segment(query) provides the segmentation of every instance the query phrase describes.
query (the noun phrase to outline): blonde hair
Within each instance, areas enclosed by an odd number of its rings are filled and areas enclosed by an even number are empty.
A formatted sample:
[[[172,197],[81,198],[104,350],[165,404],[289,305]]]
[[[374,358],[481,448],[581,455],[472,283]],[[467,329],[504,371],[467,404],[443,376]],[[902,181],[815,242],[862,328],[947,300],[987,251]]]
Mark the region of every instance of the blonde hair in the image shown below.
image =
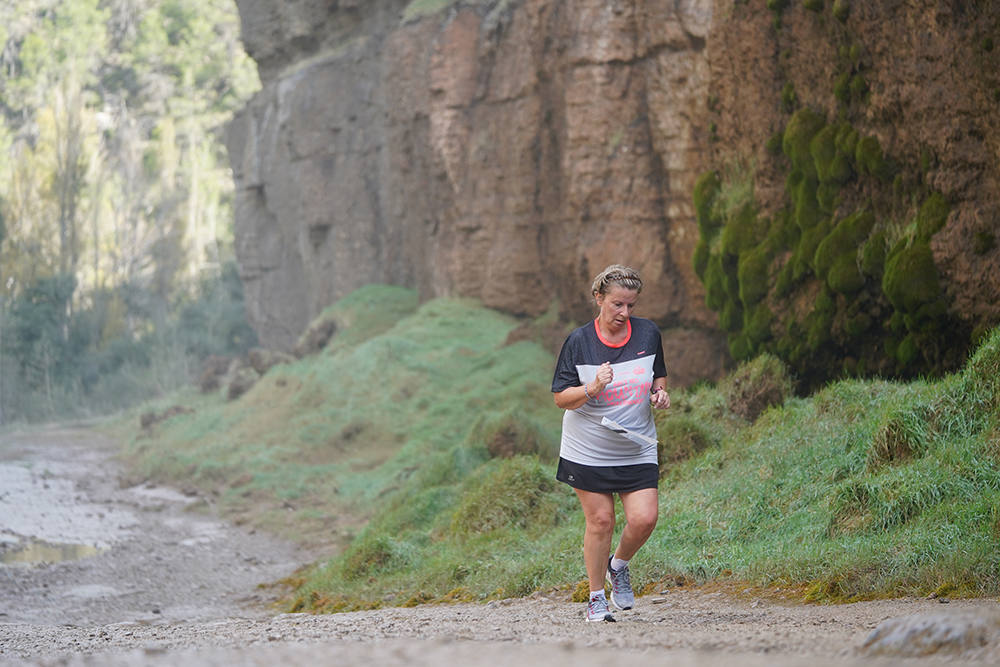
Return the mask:
[[[635,290],[638,294],[642,290],[642,281],[637,271],[630,267],[618,264],[614,264],[607,267],[600,273],[595,278],[592,285],[592,294],[596,296],[599,295],[606,295],[612,285],[618,285],[624,289]]]

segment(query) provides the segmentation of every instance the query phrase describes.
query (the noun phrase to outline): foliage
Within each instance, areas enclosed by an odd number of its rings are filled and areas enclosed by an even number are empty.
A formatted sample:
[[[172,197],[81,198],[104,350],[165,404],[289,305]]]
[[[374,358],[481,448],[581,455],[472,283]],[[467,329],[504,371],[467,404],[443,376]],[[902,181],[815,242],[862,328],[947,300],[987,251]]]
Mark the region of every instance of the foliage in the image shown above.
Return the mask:
[[[569,595],[585,575],[580,549],[584,522],[573,493],[553,480],[560,415],[547,390],[554,357],[534,342],[504,343],[517,322],[471,302],[439,299],[412,308],[361,336],[345,323],[321,354],[270,371],[248,394],[234,402],[194,395],[171,398],[193,408],[135,437],[127,449],[138,473],[219,492],[214,509],[313,544],[340,536],[341,553],[304,573],[287,608],[325,612],[459,600],[486,600],[557,588]],[[774,358],[756,359],[719,384],[672,390],[672,408],[655,413],[661,453],[660,521],[651,539],[632,563],[633,579],[640,589],[676,581],[732,580],[750,586],[778,586],[814,600],[842,600],[901,595],[925,595],[944,586],[958,595],[1000,594],[996,507],[1000,499],[1000,390],[1000,332],[989,335],[964,370],[936,381],[841,380],[806,399],[785,394],[751,423],[730,409],[734,386],[788,385],[784,370]],[[374,314],[407,301],[407,289],[370,285],[330,308],[340,323],[359,322],[358,308]],[[488,437],[517,421],[536,425],[519,437],[548,442],[540,454],[490,455]]]
[[[793,383],[786,367],[780,360],[772,355],[764,354],[749,361],[743,362],[721,383],[719,389],[725,397],[729,409],[733,414],[752,422],[768,407],[782,405],[786,399],[793,395]]]
[[[116,329],[119,314],[128,309],[119,290],[104,290],[94,294],[84,307],[70,309],[71,298],[75,285],[71,275],[42,280],[19,293],[0,325],[0,369],[4,375],[0,387],[0,404],[5,421],[35,421],[106,413],[136,404],[191,382],[201,359],[211,354],[233,356],[242,354],[257,341],[244,316],[241,285],[231,263],[220,277],[205,276],[190,295],[165,314],[157,327],[137,336],[122,328]]]
[[[188,354],[192,346],[232,348],[237,338],[247,340],[240,298],[197,294],[205,286],[232,282],[221,273],[231,258],[232,182],[218,130],[259,86],[253,64],[239,46],[239,21],[232,0],[150,0],[108,3],[97,0],[30,0],[0,6],[3,75],[0,79],[0,183],[0,329],[4,333],[1,349],[15,350],[16,360],[0,357],[7,379],[15,366],[18,376],[0,386],[0,419],[51,416],[54,406],[106,383],[105,374],[144,364],[164,368]],[[231,322],[236,331],[218,331],[220,341],[206,342],[215,332],[206,332],[202,342],[168,340],[173,318],[192,304],[212,302],[230,312],[212,314],[209,319]],[[38,298],[56,284],[73,286],[58,298],[62,321],[56,336],[52,314],[44,315]],[[29,409],[4,406],[4,400],[23,400],[25,406],[39,403],[32,393],[44,385],[43,405]],[[188,310],[189,326],[210,324]],[[77,357],[84,352],[94,357],[86,364]],[[151,349],[155,339],[164,343],[159,351]]]

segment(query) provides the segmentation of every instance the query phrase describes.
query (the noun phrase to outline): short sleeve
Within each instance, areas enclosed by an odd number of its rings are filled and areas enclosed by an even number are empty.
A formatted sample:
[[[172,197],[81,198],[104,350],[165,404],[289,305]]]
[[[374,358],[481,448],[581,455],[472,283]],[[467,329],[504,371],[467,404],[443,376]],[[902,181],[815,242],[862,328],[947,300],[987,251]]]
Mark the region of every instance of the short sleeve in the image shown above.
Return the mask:
[[[662,337],[657,330],[657,349],[653,365],[653,378],[666,377],[667,375],[667,370],[665,364],[665,359],[662,344]]]
[[[552,392],[557,393],[574,386],[579,386],[581,382],[577,370],[577,364],[580,357],[580,347],[581,337],[575,332],[567,338],[562,347],[556,365],[552,385]]]

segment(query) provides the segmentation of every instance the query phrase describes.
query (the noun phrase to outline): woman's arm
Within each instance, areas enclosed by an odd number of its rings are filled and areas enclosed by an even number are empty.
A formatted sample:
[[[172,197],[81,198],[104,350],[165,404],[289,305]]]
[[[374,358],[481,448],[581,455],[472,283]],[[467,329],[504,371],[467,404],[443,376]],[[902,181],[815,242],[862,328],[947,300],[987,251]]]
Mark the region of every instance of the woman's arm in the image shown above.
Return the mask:
[[[583,405],[592,397],[596,396],[598,392],[594,390],[595,383],[590,383],[580,386],[570,387],[553,395],[555,403],[559,408],[567,410],[575,410]]]
[[[554,394],[554,401],[559,408],[567,410],[574,410],[585,404],[589,399],[597,397],[613,379],[613,371],[609,362],[606,362],[599,367],[594,380],[579,386],[570,387]]]

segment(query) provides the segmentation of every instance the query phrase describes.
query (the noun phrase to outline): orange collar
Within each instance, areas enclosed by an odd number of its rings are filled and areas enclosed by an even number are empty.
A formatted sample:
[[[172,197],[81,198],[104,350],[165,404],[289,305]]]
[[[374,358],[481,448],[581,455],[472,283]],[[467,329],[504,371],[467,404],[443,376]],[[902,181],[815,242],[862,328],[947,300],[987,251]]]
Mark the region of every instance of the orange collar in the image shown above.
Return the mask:
[[[595,332],[602,343],[608,347],[617,348],[623,347],[630,339],[632,331],[631,322],[631,317],[627,321],[627,336],[619,343],[612,343],[605,339],[601,332],[598,321],[599,318],[595,318],[594,323]]]

